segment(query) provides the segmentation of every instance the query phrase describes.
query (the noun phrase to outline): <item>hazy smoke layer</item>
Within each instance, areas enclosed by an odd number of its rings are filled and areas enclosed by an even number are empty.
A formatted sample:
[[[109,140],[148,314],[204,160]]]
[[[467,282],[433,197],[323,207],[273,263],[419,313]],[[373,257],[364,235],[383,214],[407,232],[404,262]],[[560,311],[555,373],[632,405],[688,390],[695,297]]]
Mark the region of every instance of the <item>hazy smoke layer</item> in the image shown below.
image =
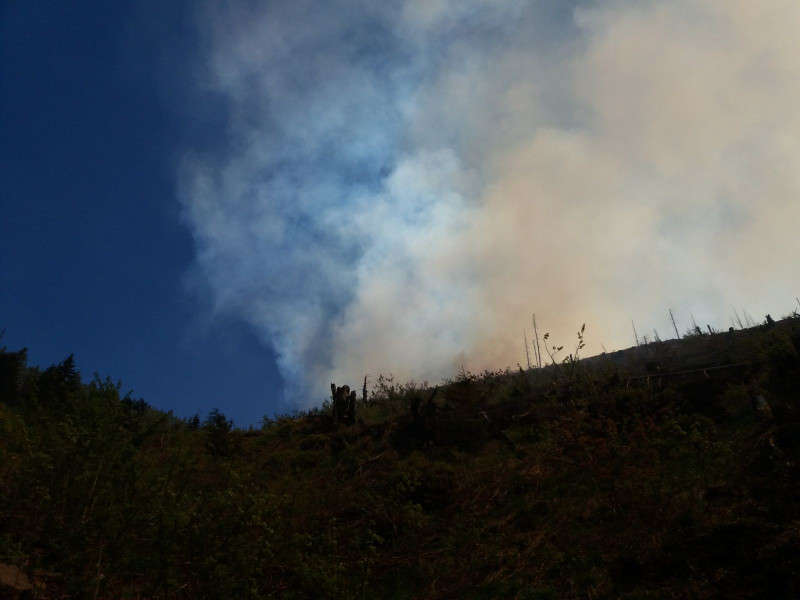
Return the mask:
[[[559,344],[569,345],[585,321],[590,352],[632,345],[631,318],[643,334],[669,335],[666,308],[673,307],[685,330],[691,310],[699,323],[726,327],[733,307],[744,307],[760,320],[767,311],[788,312],[799,289],[800,211],[800,3],[790,0],[602,0],[592,3],[471,0],[409,0],[399,2],[284,0],[257,6],[223,2],[198,17],[207,44],[202,88],[224,107],[229,137],[217,148],[198,148],[184,160],[180,194],[197,244],[197,262],[218,309],[242,316],[278,351],[291,397],[305,404],[319,401],[330,381],[355,383],[366,373],[436,380],[460,369],[501,368],[523,361],[522,332],[533,314]]]

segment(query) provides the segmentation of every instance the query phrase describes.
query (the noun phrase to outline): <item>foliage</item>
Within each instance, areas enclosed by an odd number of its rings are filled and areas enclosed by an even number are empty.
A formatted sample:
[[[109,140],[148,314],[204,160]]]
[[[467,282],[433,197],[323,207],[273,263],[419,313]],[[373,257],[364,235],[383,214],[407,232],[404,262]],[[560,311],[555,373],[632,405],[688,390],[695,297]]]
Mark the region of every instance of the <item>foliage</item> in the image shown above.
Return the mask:
[[[219,410],[184,421],[119,392],[120,384],[96,376],[84,384],[72,359],[44,370],[26,366],[26,352],[0,351],[0,562],[22,567],[44,598],[636,598],[797,597],[800,593],[800,403],[800,319],[788,318],[767,327],[651,344],[618,354],[579,360],[583,327],[573,356],[542,369],[459,374],[437,388],[379,377],[355,424],[334,426],[329,409],[265,418],[262,430],[241,431]],[[705,371],[714,364],[739,366]]]

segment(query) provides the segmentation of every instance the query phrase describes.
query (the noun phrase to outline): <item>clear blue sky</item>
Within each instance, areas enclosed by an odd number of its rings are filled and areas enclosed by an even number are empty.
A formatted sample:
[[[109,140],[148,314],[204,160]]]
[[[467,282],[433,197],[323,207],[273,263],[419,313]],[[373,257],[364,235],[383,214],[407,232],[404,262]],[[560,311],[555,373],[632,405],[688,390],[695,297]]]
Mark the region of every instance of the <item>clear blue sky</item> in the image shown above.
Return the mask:
[[[210,319],[200,298],[186,290],[185,279],[194,255],[190,231],[181,223],[175,190],[178,153],[191,139],[216,135],[214,122],[184,107],[182,68],[195,43],[182,3],[87,2],[4,2],[0,11],[0,330],[6,330],[1,343],[11,349],[29,347],[29,364],[47,367],[73,353],[85,381],[95,372],[122,381],[122,389],[183,417],[219,407],[240,426],[258,422],[262,415],[290,409],[282,403],[282,384],[273,353],[236,320]]]

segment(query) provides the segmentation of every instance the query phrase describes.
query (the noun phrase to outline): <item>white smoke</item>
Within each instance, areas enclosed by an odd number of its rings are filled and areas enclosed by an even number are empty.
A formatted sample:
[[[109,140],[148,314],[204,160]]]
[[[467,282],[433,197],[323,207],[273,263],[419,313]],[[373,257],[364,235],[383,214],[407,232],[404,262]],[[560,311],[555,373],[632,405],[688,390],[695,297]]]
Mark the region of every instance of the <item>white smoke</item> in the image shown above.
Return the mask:
[[[198,148],[184,160],[180,188],[187,222],[196,236],[198,266],[217,309],[245,318],[279,354],[290,397],[308,405],[320,398],[330,381],[356,381],[366,373],[435,380],[459,369],[501,368],[522,361],[522,333],[532,313],[560,344],[569,345],[584,321],[590,351],[631,345],[630,320],[668,335],[667,306],[688,324],[690,310],[700,322],[724,327],[733,306],[745,307],[757,317],[789,306],[800,287],[800,235],[800,36],[796,35],[800,4],[787,0],[601,1],[566,12],[545,2],[408,1],[388,7],[360,1],[318,2],[273,2],[255,9],[228,3],[207,10],[198,20],[208,45],[202,89],[225,100],[229,137],[219,148]]]

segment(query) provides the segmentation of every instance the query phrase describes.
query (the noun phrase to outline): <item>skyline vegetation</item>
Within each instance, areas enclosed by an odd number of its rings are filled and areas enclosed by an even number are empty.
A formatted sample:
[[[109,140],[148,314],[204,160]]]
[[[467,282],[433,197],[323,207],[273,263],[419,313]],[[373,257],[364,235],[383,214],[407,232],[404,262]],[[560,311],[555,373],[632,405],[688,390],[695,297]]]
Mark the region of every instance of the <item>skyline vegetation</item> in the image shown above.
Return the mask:
[[[379,376],[352,419],[334,420],[335,402],[291,415],[265,417],[261,427],[240,429],[217,408],[206,417],[179,418],[120,392],[120,384],[97,376],[85,384],[72,357],[46,369],[27,366],[26,351],[0,350],[0,567],[24,575],[25,591],[39,598],[536,598],[790,598],[800,593],[796,562],[800,554],[800,434],[800,357],[800,317],[795,315],[756,328],[663,341],[578,361],[578,351],[546,368],[460,373],[436,387]]]

